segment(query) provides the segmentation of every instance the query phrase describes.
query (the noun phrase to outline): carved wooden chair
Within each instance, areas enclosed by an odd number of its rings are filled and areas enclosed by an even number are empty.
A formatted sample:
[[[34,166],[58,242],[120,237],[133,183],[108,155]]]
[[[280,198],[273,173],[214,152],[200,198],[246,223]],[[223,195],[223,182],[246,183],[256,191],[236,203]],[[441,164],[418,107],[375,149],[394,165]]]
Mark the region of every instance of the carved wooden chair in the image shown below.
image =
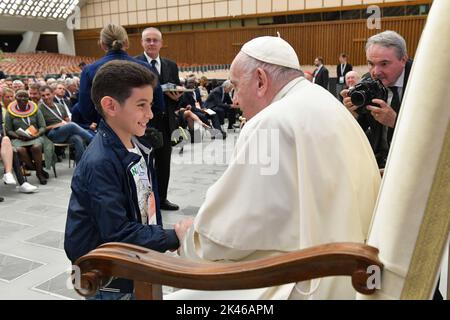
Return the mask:
[[[360,294],[358,298],[369,299],[429,299],[434,291],[443,250],[448,244],[450,217],[448,210],[450,206],[450,110],[448,106],[448,86],[450,74],[441,64],[447,61],[450,50],[450,25],[443,12],[450,12],[450,0],[435,0],[428,18],[428,22],[423,32],[409,84],[404,99],[373,219],[368,244],[346,243],[331,243],[256,261],[227,264],[202,264],[175,258],[140,247],[121,243],[105,244],[79,259],[76,263],[81,273],[81,286],[76,290],[83,295],[92,295],[113,277],[134,279],[137,299],[162,299],[161,285],[204,290],[222,290],[256,288],[265,287],[335,275],[351,276],[352,285]],[[367,287],[368,267],[373,265],[383,268],[380,291]],[[425,74],[429,74],[429,70],[433,70],[432,82]]]

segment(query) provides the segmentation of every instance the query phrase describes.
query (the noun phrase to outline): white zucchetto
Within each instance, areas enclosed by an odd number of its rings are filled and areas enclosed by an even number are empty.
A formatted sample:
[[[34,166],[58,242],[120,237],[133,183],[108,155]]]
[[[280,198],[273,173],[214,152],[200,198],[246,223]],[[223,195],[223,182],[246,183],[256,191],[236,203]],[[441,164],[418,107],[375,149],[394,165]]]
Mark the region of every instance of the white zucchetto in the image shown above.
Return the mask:
[[[267,36],[263,36],[251,40],[243,45],[241,51],[253,58],[271,64],[278,65],[298,70],[300,70],[300,65],[298,57],[295,51],[291,45],[280,37]]]

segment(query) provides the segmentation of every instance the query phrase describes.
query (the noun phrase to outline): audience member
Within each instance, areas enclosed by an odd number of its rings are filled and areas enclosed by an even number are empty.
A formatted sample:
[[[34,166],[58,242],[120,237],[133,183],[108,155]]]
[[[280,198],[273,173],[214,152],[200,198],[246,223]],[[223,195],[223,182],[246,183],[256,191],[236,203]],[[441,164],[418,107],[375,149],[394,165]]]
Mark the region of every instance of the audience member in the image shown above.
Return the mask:
[[[58,77],[60,79],[65,80],[69,78],[72,78],[72,74],[71,74],[68,72],[66,67],[61,67],[60,70]]]
[[[207,77],[203,76],[202,76],[199,81],[198,89],[199,89],[202,102],[204,103],[205,102],[207,98],[209,93],[208,92],[207,85],[208,87],[208,81]]]
[[[20,160],[25,163],[27,169],[32,170],[36,170],[36,175],[41,185],[45,185],[49,177],[48,173],[43,170],[43,160],[42,155],[44,151],[47,169],[51,169],[54,164],[54,147],[52,142],[45,136],[46,124],[43,116],[37,104],[29,100],[28,92],[20,89],[16,94],[16,101],[8,106],[8,112],[5,118],[5,131],[11,140],[12,144],[17,150]]]
[[[84,69],[84,68],[88,65],[83,61],[78,64],[80,65],[78,65],[82,72]]]
[[[221,125],[223,125],[225,117],[229,118],[228,119],[228,127],[230,130],[235,122],[236,113],[236,109],[233,109],[234,106],[230,96],[230,93],[233,87],[232,83],[229,81],[225,81],[222,85],[212,90],[209,95],[205,103],[204,102],[204,107],[212,110],[217,113]],[[228,136],[221,126],[220,129],[224,139]]]
[[[314,61],[314,66],[315,64],[316,68],[313,73],[313,83],[317,84],[328,90],[329,76],[329,72],[327,68],[323,65],[324,61],[322,57],[318,56],[320,57],[316,57]]]
[[[76,103],[78,103],[78,99],[79,95],[78,86],[76,80],[72,78],[71,80],[70,78],[65,80],[64,85],[66,90],[65,91],[65,98],[68,98],[70,103],[71,107],[75,106]]]
[[[111,24],[109,24],[101,30],[99,42],[101,47],[105,52],[105,56],[92,64],[85,67],[81,75],[79,95],[79,103],[72,108],[72,117],[73,121],[80,125],[80,126],[93,132],[96,132],[101,116],[96,110],[93,102],[91,98],[91,91],[92,83],[98,69],[106,63],[112,60],[123,60],[134,61],[144,65],[144,63],[135,59],[127,54],[126,50],[129,48],[129,42],[127,32],[122,26]],[[161,104],[163,98],[158,96],[155,100],[155,104]],[[155,90],[155,96],[158,92],[162,96],[162,92]],[[146,67],[151,68],[146,63]]]
[[[12,84],[12,88],[16,93],[19,90],[25,90],[25,84],[20,80],[14,80]]]
[[[1,121],[0,123],[0,155],[3,162],[4,170],[3,178],[2,179],[5,184],[10,185],[16,185],[16,181],[12,173],[13,159],[13,150],[11,142],[9,138],[3,135],[4,130]],[[0,113],[4,113],[1,110]]]
[[[54,97],[52,89],[48,86],[42,86],[40,89],[42,99],[39,107],[44,117],[47,126],[46,129],[48,138],[55,143],[69,143],[73,144],[75,152],[75,163],[79,162],[83,153],[86,148],[86,144],[92,140],[92,135],[75,123],[70,120],[65,108],[54,103]]]
[[[155,150],[155,168],[156,170],[161,209],[166,210],[178,210],[179,206],[171,202],[167,199],[167,195],[170,177],[170,171],[172,148],[171,138],[172,132],[176,129],[175,124],[175,111],[178,107],[178,101],[182,94],[173,92],[166,91],[164,97],[164,109],[160,110],[155,109],[154,117],[151,122],[151,126],[157,129],[162,133],[163,139],[163,146]],[[156,69],[159,79],[159,81],[162,85],[170,83],[180,86],[179,72],[177,64],[173,61],[160,56],[160,50],[163,45],[163,39],[162,34],[157,28],[147,28],[142,33],[141,44],[145,52],[137,58],[147,62]]]
[[[37,83],[35,83],[30,85],[28,91],[30,100],[37,104],[39,104],[41,98],[39,88],[40,90],[40,85]]]
[[[361,78],[360,78],[359,74],[355,71],[351,71],[347,73],[345,77],[345,88],[348,88],[346,89],[353,87],[358,83],[359,83]]]
[[[8,88],[13,89],[13,79],[9,77],[7,78],[6,78],[4,82]]]
[[[44,79],[44,76],[42,72],[40,71],[36,71],[34,74],[35,79]]]
[[[336,94],[340,101],[342,102],[343,99],[340,93],[344,88],[345,84],[345,77],[347,73],[353,70],[353,69],[352,65],[348,63],[348,59],[347,54],[343,53],[341,53],[339,57],[339,61],[340,63],[338,64],[336,69],[337,75]]]
[[[64,85],[62,84],[57,84],[55,89],[54,92],[54,102],[57,103],[65,108],[67,115],[68,113],[69,118],[71,118],[71,112],[72,106],[69,99],[67,98],[66,97],[66,90]]]
[[[199,89],[195,87],[196,79],[195,75],[192,74],[186,77],[186,88],[195,91],[190,91],[184,92],[179,101],[179,108],[175,112],[178,116],[179,125],[182,127],[186,127],[186,125],[189,127],[191,136],[191,142],[196,142],[194,130],[194,123],[198,123],[200,128],[209,128],[209,119],[211,119],[214,128],[220,128],[220,125],[217,114],[213,114],[209,115],[202,107],[203,102],[202,102]]]
[[[8,87],[4,87],[3,90],[3,92],[0,103],[2,108],[2,121],[3,123],[7,112],[7,108],[11,102],[12,103],[14,100],[14,98],[15,94],[13,90]]]
[[[346,74],[345,79],[345,83],[346,83],[344,88],[347,89],[354,87],[356,84],[360,82],[360,78],[359,74],[355,71],[351,71]],[[359,106],[350,106],[352,107],[348,107],[348,109],[355,118],[358,119],[358,114],[356,110]],[[341,91],[341,97],[344,98],[344,92],[346,96],[346,91],[342,90],[344,91]]]
[[[412,65],[412,60],[408,59],[406,43],[403,37],[394,31],[385,31],[369,38],[366,47],[366,54],[369,67],[369,73],[362,78],[370,77],[373,79],[379,79],[389,90],[388,100],[384,101],[379,99],[375,99],[371,102],[379,106],[371,105],[367,106],[368,112],[358,115],[358,121],[367,135],[374,151],[379,167],[384,168],[387,158],[397,119],[404,93],[406,89],[408,80]],[[344,97],[344,104],[350,111],[355,110],[350,97],[348,97],[348,90],[344,90],[342,94]]]

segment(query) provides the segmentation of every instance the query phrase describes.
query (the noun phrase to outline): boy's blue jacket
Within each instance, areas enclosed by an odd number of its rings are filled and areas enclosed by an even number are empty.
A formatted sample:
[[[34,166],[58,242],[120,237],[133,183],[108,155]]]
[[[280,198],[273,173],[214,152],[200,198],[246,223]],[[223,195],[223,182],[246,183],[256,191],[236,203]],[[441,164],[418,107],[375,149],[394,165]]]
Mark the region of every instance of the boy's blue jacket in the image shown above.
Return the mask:
[[[104,243],[111,242],[123,242],[141,246],[161,252],[179,248],[179,242],[174,230],[163,230],[158,200],[156,200],[157,225],[142,225],[138,204],[135,183],[129,169],[140,160],[140,156],[127,150],[113,130],[102,120],[99,126],[97,134],[84,153],[74,172],[71,185],[72,192],[69,204],[65,233],[64,249],[69,259],[73,262],[80,257]],[[146,161],[156,199],[159,199],[157,192],[156,176],[153,167],[153,160],[150,154],[150,150],[141,144],[135,142],[139,147]]]

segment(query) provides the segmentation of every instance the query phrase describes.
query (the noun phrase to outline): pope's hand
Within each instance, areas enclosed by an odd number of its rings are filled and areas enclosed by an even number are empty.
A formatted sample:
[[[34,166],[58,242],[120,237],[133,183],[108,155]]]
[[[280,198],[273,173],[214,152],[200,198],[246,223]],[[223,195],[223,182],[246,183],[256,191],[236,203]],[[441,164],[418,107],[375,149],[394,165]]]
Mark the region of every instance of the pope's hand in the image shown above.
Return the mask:
[[[193,223],[193,218],[187,218],[185,219],[184,219],[175,224],[174,228],[177,236],[181,244],[185,236],[187,231],[191,226]]]

